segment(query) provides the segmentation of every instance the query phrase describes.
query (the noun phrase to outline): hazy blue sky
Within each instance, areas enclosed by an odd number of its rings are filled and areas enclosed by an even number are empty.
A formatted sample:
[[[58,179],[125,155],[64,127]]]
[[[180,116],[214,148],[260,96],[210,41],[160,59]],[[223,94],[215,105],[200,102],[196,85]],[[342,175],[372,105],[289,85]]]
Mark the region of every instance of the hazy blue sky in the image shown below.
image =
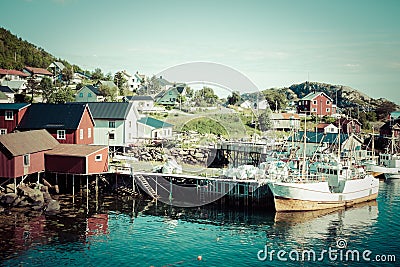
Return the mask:
[[[227,65],[244,73],[261,89],[286,86],[308,80],[323,82],[350,86],[376,98],[385,97],[400,104],[400,1],[341,0],[265,1],[178,1],[78,0],[1,0],[0,5],[0,25],[22,38],[42,47],[54,55],[91,70],[99,66],[105,73],[125,69],[131,72],[139,71],[149,76],[176,64],[195,61],[209,61]]]

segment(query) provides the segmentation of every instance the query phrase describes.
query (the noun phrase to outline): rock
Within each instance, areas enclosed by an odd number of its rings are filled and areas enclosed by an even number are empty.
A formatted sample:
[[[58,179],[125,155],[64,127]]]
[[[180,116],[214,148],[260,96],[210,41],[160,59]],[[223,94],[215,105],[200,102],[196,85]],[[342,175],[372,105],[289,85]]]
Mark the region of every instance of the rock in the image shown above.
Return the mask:
[[[196,153],[195,153],[194,157],[197,158],[203,159],[205,156],[203,153],[198,152]]]
[[[58,201],[54,200],[50,200],[50,202],[48,203],[46,208],[45,209],[46,212],[51,213],[59,212],[60,210],[60,205]]]
[[[13,193],[8,193],[4,195],[3,196],[1,200],[2,203],[5,204],[9,205],[13,203],[14,203],[14,201],[18,198],[17,194]]]
[[[49,190],[48,186],[43,185],[43,186],[40,187],[40,191],[43,192],[48,192],[48,188]]]
[[[4,208],[2,207],[0,207],[0,213],[4,212]]]
[[[43,192],[43,196],[44,200],[45,203],[49,203],[52,199],[51,195],[47,192]]]
[[[15,193],[14,184],[7,184],[5,190],[6,193]]]

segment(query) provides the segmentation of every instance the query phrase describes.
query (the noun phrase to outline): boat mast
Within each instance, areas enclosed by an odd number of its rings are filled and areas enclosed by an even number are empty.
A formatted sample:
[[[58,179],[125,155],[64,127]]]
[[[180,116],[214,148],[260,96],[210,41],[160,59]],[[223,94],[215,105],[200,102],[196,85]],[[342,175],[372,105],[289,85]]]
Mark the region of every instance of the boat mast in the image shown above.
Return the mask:
[[[375,139],[374,136],[374,127],[372,127],[372,158],[374,161],[375,155],[374,140]]]
[[[305,114],[305,118],[304,131],[303,137],[304,141],[303,156],[303,162],[302,175],[303,180],[304,178],[305,171],[306,159],[306,146],[307,130],[307,126],[306,128],[307,120],[307,114]]]

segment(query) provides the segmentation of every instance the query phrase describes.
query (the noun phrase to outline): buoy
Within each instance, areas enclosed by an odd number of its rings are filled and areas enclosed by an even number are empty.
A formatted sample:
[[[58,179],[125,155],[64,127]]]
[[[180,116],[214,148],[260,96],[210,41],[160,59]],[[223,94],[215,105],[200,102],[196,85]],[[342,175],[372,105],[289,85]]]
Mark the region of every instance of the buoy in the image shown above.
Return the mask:
[[[202,256],[200,254],[197,258],[198,261],[201,261],[202,260]]]

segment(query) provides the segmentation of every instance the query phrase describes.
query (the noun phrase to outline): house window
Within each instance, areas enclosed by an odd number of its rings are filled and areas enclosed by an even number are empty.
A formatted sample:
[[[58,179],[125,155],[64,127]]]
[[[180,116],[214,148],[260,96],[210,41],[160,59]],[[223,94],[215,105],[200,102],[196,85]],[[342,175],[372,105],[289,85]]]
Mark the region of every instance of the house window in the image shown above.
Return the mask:
[[[115,134],[113,133],[109,133],[109,138],[110,140],[114,140],[115,138]]]
[[[88,93],[88,97],[92,97],[92,94],[90,93]]]
[[[91,132],[92,129],[90,128],[88,128],[88,138],[91,138],[92,135]]]
[[[66,139],[65,132],[65,130],[57,130],[57,139],[64,140]]]
[[[132,126],[132,121],[129,121],[129,128],[133,127]]]
[[[330,103],[329,99],[328,101],[327,99],[326,104],[329,105]]]
[[[30,155],[29,154],[25,154],[23,157],[23,160],[24,166],[30,166]]]
[[[0,129],[0,135],[4,135],[7,134],[7,129]]]
[[[84,137],[84,130],[82,129],[80,129],[80,139],[82,140]]]
[[[81,99],[83,97],[83,93],[80,93],[79,96]]]
[[[95,156],[95,161],[102,161],[102,154],[99,154]]]
[[[312,112],[316,112],[317,111],[316,108],[312,108]]]
[[[109,121],[109,128],[115,128],[115,121]]]
[[[326,108],[326,112],[330,112],[330,108]]]
[[[5,111],[5,120],[13,120],[13,111]]]
[[[315,101],[314,99],[313,104],[316,105],[317,103],[316,99]]]

